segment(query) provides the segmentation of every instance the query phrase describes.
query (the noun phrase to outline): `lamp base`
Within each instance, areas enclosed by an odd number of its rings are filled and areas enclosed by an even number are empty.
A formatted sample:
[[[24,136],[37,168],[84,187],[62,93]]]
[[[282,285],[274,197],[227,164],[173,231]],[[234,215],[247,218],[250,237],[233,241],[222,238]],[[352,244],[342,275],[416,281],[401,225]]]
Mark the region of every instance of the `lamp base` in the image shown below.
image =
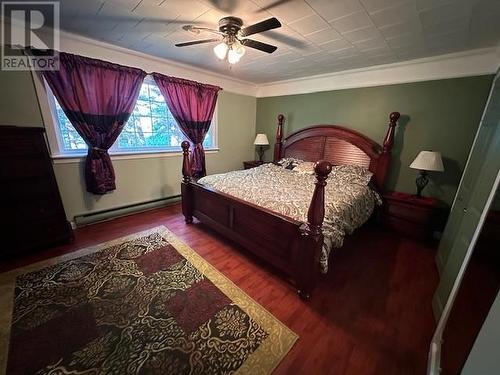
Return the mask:
[[[429,181],[427,172],[423,170],[421,170],[415,181],[417,189],[416,195],[414,196],[419,197],[423,196],[421,194],[422,191],[428,183]]]
[[[259,146],[258,149],[257,153],[258,153],[259,158],[259,162],[263,162],[264,150],[263,146]]]

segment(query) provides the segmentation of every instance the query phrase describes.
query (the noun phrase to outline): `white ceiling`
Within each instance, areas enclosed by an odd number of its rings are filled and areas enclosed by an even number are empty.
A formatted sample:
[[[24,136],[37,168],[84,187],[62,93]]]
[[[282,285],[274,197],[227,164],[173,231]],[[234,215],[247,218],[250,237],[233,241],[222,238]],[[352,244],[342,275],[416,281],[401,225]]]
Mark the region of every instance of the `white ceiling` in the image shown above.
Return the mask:
[[[459,51],[498,45],[500,38],[500,0],[291,0],[266,10],[261,9],[276,2],[275,0],[61,0],[61,26],[64,30],[152,55],[199,67],[255,83],[263,83],[402,61]],[[180,28],[185,22],[216,29],[218,20],[227,15],[239,16],[247,25],[275,16],[283,23],[283,28],[251,36],[251,38],[279,46],[278,50],[271,55],[248,48],[246,54],[237,65],[230,67],[216,58],[212,51],[214,43],[178,48],[173,44],[192,40],[212,38],[213,34],[192,35]],[[230,14],[219,10],[214,3],[234,6]]]

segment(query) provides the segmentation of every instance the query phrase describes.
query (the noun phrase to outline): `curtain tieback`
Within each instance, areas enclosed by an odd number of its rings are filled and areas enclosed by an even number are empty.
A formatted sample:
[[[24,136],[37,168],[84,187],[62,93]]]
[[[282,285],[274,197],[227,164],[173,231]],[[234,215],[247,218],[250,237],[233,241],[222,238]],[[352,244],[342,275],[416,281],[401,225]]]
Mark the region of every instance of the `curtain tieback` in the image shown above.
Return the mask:
[[[97,147],[92,147],[93,152],[94,151],[101,152],[106,152],[109,150]]]

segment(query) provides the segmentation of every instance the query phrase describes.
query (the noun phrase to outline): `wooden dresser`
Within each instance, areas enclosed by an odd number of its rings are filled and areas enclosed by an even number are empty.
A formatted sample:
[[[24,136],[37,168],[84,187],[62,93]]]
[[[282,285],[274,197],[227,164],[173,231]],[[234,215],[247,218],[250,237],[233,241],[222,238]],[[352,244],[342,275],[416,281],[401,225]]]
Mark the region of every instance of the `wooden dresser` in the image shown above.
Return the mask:
[[[0,216],[2,232],[0,248],[0,257],[4,258],[72,239],[73,235],[71,227],[66,218],[44,136],[44,128],[0,126],[0,192],[2,207]]]
[[[440,206],[436,199],[428,197],[418,197],[409,194],[398,192],[387,192],[384,196],[383,215],[383,219],[386,226],[395,231],[406,236],[421,240],[428,240],[432,239],[433,231],[436,227]]]

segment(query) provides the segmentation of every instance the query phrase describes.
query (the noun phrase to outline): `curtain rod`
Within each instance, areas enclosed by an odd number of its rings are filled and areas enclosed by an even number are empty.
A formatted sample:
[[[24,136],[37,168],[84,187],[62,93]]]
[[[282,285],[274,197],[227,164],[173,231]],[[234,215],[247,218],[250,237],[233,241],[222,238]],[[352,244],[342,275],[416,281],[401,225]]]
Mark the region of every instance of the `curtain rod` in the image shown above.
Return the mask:
[[[221,87],[192,80],[179,77],[170,76],[157,72],[150,72],[146,71],[141,68],[133,67],[135,66],[124,65],[100,59],[76,54],[49,49],[50,50],[41,50],[30,46],[24,47],[19,45],[14,49],[21,49],[25,56],[35,56],[33,57],[42,56],[46,56],[51,55],[49,51],[53,51],[55,55],[61,53],[81,57],[92,60],[99,61],[120,66],[125,68],[138,69],[150,76],[156,74],[162,77],[167,77],[168,79],[181,80],[187,83],[193,83],[197,85],[211,86],[220,90],[224,90]],[[10,48],[12,48],[12,45],[6,45]]]

